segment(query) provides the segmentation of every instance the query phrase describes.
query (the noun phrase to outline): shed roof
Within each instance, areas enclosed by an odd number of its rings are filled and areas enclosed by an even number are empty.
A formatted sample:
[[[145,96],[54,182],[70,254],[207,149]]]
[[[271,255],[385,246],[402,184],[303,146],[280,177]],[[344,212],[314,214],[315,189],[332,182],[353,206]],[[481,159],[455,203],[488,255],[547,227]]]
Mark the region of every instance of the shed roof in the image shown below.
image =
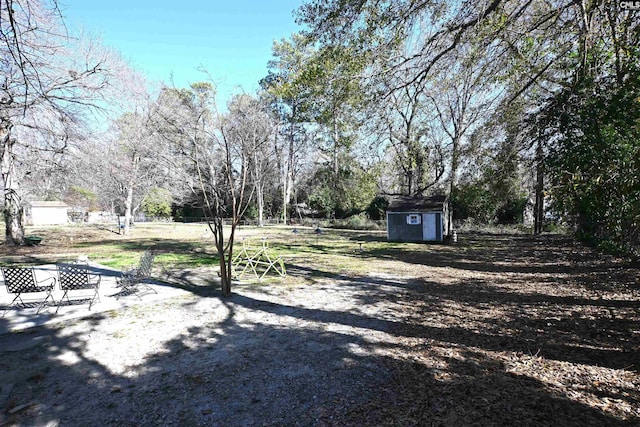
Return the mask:
[[[398,212],[414,212],[436,210],[441,210],[448,200],[447,195],[436,195],[428,197],[418,196],[398,196],[391,199],[388,206],[387,211]]]
[[[61,201],[32,201],[28,204],[32,207],[62,207],[66,208],[69,206],[68,205]]]

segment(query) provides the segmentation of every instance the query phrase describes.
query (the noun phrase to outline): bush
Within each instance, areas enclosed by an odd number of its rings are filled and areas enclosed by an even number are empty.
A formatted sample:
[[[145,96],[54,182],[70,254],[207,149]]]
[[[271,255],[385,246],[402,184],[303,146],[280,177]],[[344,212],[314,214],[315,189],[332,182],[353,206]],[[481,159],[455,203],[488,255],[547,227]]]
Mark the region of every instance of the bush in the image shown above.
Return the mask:
[[[248,220],[256,220],[258,217],[258,207],[252,204],[246,210],[243,216],[243,219]]]
[[[527,201],[527,197],[521,197],[519,198],[513,198],[506,201],[503,205],[499,207],[496,213],[496,220],[498,224],[518,224],[523,222],[523,214]]]
[[[369,219],[363,214],[357,214],[359,215],[354,215],[346,219],[338,220],[332,220],[329,227],[339,229],[364,230],[380,230],[386,228],[384,221],[374,221]]]
[[[492,195],[482,184],[466,184],[454,188],[450,198],[451,205],[454,220],[464,220],[472,218],[480,222],[486,223],[490,222],[493,218],[495,210],[495,206],[492,200]]]
[[[386,211],[390,202],[383,196],[376,196],[369,204],[365,211],[368,218],[372,220],[381,220],[385,219],[386,215]]]
[[[167,217],[171,216],[171,207],[172,197],[169,191],[161,188],[153,188],[142,203],[142,208],[145,215],[152,217]]]

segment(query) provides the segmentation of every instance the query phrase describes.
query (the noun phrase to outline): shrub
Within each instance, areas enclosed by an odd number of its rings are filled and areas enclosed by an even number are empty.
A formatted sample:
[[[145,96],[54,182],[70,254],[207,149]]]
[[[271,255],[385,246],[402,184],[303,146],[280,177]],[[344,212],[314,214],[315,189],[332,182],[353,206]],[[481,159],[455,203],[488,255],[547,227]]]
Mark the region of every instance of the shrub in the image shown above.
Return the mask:
[[[171,216],[171,207],[172,197],[169,191],[161,188],[153,188],[142,203],[142,209],[147,216],[154,217],[167,217]]]
[[[389,202],[385,197],[381,196],[376,196],[369,204],[365,211],[369,219],[374,220],[380,220],[385,219],[385,215],[389,204]]]

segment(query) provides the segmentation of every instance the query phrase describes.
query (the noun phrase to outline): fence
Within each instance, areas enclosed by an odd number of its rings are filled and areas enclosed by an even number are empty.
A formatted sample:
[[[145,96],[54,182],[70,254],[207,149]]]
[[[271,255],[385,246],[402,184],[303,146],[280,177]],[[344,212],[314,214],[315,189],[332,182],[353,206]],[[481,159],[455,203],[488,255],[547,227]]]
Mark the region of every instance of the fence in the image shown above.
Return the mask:
[[[292,218],[288,224],[294,226],[303,226],[327,228],[364,230],[382,230],[386,229],[386,220],[375,221],[362,219],[361,217],[352,217],[345,219],[315,219],[307,218],[300,220],[296,218]],[[119,225],[123,223],[125,217],[105,212],[88,215],[74,215],[69,218],[71,223],[83,223],[114,224]],[[199,223],[206,224],[206,220],[201,217],[181,217],[177,219],[170,217],[150,217],[143,215],[137,215],[134,219],[133,223]],[[284,221],[280,218],[263,219],[263,225],[268,226],[283,225]],[[259,224],[257,219],[240,219],[239,226],[258,226]],[[222,223],[226,226],[231,225],[232,218],[225,218]]]

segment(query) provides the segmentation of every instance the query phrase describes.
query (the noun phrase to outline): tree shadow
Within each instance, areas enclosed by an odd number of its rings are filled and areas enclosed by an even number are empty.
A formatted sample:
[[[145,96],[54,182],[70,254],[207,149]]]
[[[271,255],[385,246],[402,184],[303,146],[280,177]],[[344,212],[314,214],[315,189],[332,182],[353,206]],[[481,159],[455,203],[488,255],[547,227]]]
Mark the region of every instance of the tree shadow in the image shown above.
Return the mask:
[[[614,291],[618,289],[627,289],[639,274],[638,265],[629,260],[595,253],[570,237],[552,234],[535,236],[529,235],[496,234],[485,235],[476,233],[465,236],[463,241],[455,245],[437,245],[409,244],[405,247],[401,246],[377,247],[367,251],[361,255],[372,261],[383,259],[394,260],[426,267],[449,268],[477,273],[485,273],[533,275],[538,279],[562,283],[568,281],[567,276],[575,283],[600,291]]]
[[[143,357],[129,353],[137,333],[135,327],[113,338],[114,346],[108,357],[139,360],[117,373],[109,363],[92,358],[91,335],[106,333],[110,315],[102,314],[91,317],[84,328],[40,328],[23,333],[0,336],[2,373],[0,384],[14,384],[12,392],[2,405],[4,422],[29,425],[61,424],[152,425],[177,423],[181,425],[261,425],[265,422],[284,425],[312,425],[321,417],[334,415],[336,402],[347,405],[370,398],[377,388],[389,379],[380,359],[370,352],[371,344],[364,338],[343,333],[320,330],[311,321],[304,325],[290,317],[290,309],[263,301],[237,300],[238,294],[229,300],[197,298],[183,305],[182,309],[201,316],[224,312],[224,316],[216,315],[216,322],[189,325],[180,333],[163,340],[158,348]],[[274,309],[274,320],[283,319],[273,325],[267,318],[254,322],[246,312],[267,304]],[[151,327],[144,314],[139,321]]]
[[[505,363],[505,354],[525,353],[569,363],[596,364],[616,369],[637,362],[637,335],[627,333],[637,329],[637,300],[591,299],[578,295],[553,295],[519,292],[512,287],[514,277],[459,280],[448,284],[424,279],[339,275],[313,267],[294,265],[288,271],[324,279],[312,285],[324,295],[322,300],[307,299],[302,288],[293,301],[278,287],[259,290],[239,285],[231,298],[221,298],[219,291],[187,272],[180,272],[163,285],[189,290],[194,297],[92,315],[84,320],[61,326],[48,326],[0,336],[0,384],[15,384],[6,401],[0,401],[0,423],[23,425],[72,424],[99,425],[391,425],[630,425],[639,418],[624,421],[574,399],[565,390],[518,372]],[[616,394],[590,384],[588,392],[638,405],[637,380]],[[625,320],[603,316],[612,310]],[[94,338],[109,350],[94,348]],[[154,330],[153,336],[141,331]]]
[[[442,356],[439,362],[447,368],[432,368],[427,364],[416,362],[404,362],[396,369],[400,376],[398,380],[402,385],[390,403],[401,416],[395,416],[402,425],[468,426],[474,425],[487,426],[517,425],[522,426],[597,426],[623,426],[632,424],[606,415],[596,409],[578,403],[547,384],[530,377],[509,372],[501,362],[471,350],[461,350],[450,356]],[[367,421],[373,424],[388,421],[387,415],[382,409],[383,405],[375,403],[362,408],[366,413]]]
[[[0,337],[3,369],[2,382],[15,384],[8,401],[3,403],[5,411],[27,404],[25,408],[4,415],[8,423],[40,425],[56,422],[60,424],[149,425],[177,423],[181,425],[342,425],[410,420],[418,424],[467,425],[476,423],[537,425],[552,423],[567,425],[624,425],[619,421],[555,393],[548,386],[533,379],[510,374],[497,361],[464,348],[455,356],[439,356],[443,369],[394,357],[395,343],[372,339],[371,330],[394,334],[397,323],[360,315],[289,305],[236,294],[229,299],[211,298],[185,301],[181,308],[198,317],[216,319],[206,323],[192,322],[176,334],[166,336],[147,355],[131,354],[132,342],[138,336],[135,325],[151,327],[153,313],[121,313],[133,316],[134,327],[113,338],[114,347],[109,357],[133,360],[118,371],[105,360],[94,359],[90,336],[109,331],[109,315],[103,314],[91,317],[83,328],[42,328],[24,333],[8,346],[6,337]],[[414,375],[407,388],[419,378],[421,394],[413,395],[391,386],[394,375]],[[539,407],[556,409],[558,413],[540,412]],[[487,394],[488,387],[501,392]]]
[[[351,294],[357,301],[356,307],[413,301],[415,324],[408,337],[429,337],[440,341],[477,347],[490,351],[508,351],[530,353],[540,353],[547,358],[574,363],[581,363],[617,369],[640,370],[640,365],[635,355],[640,349],[640,339],[635,332],[640,321],[640,300],[588,297],[582,294],[557,295],[541,292],[531,293],[529,288],[518,289],[520,283],[530,280],[528,276],[491,279],[464,279],[451,284],[444,284],[431,280],[373,276],[356,276],[340,274],[306,265],[288,264],[288,272],[299,277],[307,277],[331,280],[330,288]],[[399,323],[360,315],[357,309],[347,313],[325,312],[301,308],[297,311],[304,318],[325,323],[329,317],[348,326],[361,327],[359,323],[367,323],[368,327],[379,331],[398,330]],[[425,326],[420,319],[426,317],[445,319],[452,315],[452,304],[469,314],[469,321],[480,322],[480,327],[470,328],[450,322],[447,328]],[[211,297],[220,295],[210,286],[196,286],[185,271],[175,286],[203,297]],[[262,292],[269,293],[268,288],[262,288]],[[242,296],[236,296],[237,301],[242,301]]]

